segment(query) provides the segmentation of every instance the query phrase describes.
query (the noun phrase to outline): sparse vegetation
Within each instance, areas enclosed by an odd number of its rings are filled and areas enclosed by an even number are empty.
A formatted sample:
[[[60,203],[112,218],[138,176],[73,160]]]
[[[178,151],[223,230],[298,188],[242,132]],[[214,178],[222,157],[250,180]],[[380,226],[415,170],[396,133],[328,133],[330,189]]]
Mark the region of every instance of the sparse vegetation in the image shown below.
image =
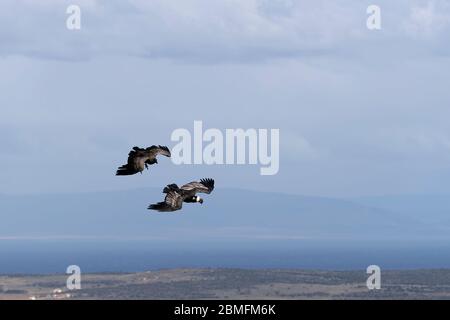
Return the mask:
[[[222,269],[174,269],[132,274],[89,274],[83,276],[81,290],[67,292],[65,288],[66,275],[30,276],[0,276],[0,299],[162,299],[450,299],[450,269],[433,270],[382,271],[382,289],[369,291],[365,285],[366,277],[365,271],[328,271],[272,269],[268,270]],[[53,294],[55,288],[63,289],[59,295]]]

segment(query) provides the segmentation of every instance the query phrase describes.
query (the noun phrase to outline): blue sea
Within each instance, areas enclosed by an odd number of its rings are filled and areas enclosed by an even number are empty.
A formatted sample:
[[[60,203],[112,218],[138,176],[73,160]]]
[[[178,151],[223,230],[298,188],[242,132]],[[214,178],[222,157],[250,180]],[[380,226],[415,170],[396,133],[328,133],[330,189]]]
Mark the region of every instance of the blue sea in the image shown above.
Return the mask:
[[[83,272],[134,272],[172,268],[290,268],[337,270],[352,270],[365,269],[370,265],[374,264],[387,269],[450,268],[450,243],[443,241],[394,241],[314,241],[310,240],[278,241],[265,241],[189,242],[174,242],[147,240],[100,240],[0,240],[0,274],[36,274],[65,273],[68,265],[78,265]]]

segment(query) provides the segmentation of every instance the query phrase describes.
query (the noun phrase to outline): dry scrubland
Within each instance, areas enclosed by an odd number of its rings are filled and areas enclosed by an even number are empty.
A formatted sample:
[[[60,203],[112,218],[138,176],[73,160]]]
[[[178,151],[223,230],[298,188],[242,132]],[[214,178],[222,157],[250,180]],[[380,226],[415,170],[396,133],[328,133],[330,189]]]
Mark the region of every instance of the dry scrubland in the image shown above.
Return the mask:
[[[450,270],[382,271],[382,289],[368,291],[365,285],[367,275],[362,271],[269,270],[215,269],[175,269],[127,274],[85,274],[82,278],[82,290],[68,291],[65,287],[66,275],[18,276],[0,276],[0,299],[395,299],[450,299]]]

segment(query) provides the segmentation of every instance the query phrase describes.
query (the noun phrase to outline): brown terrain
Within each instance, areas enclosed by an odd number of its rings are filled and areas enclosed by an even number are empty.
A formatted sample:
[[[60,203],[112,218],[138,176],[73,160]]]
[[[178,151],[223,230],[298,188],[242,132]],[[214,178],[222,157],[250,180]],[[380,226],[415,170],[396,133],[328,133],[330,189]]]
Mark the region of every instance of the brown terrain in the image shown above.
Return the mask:
[[[450,299],[450,270],[445,269],[439,270],[382,271],[380,290],[369,290],[366,286],[367,275],[364,271],[329,271],[272,269],[268,270],[221,269],[175,269],[127,274],[82,274],[80,290],[67,290],[66,285],[67,275],[0,275],[0,299],[149,299]]]

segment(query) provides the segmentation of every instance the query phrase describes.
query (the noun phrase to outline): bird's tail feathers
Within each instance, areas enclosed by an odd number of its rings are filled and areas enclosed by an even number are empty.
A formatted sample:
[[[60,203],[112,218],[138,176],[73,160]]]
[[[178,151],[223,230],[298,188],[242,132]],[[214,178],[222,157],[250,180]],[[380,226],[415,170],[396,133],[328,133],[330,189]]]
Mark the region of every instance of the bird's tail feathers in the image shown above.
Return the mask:
[[[122,165],[124,166],[119,167],[116,173],[116,177],[117,176],[132,175],[136,173],[134,170],[130,170],[128,166],[126,165]]]
[[[148,207],[149,210],[156,210],[160,212],[167,212],[174,211],[172,207],[170,207],[167,203],[163,202],[158,202],[160,203],[153,204]]]

